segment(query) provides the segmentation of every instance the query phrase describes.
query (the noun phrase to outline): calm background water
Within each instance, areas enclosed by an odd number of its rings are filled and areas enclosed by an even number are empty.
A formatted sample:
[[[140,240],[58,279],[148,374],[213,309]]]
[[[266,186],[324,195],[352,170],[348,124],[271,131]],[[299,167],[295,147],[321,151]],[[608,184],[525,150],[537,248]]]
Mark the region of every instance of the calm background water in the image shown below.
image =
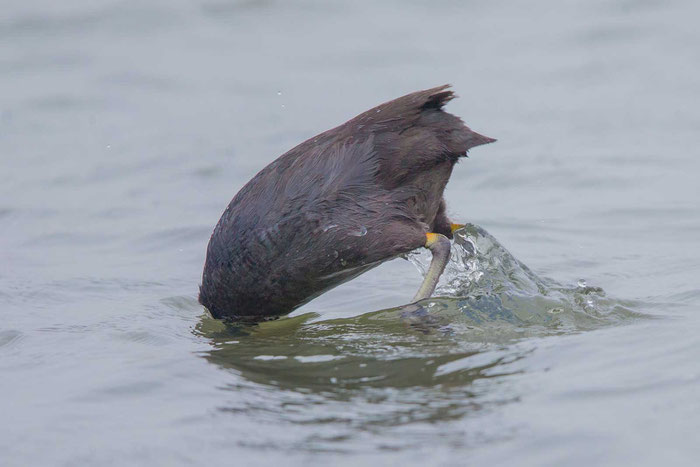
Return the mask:
[[[165,1],[2,2],[0,29],[0,465],[287,465],[380,463],[384,465],[698,465],[700,420],[700,157],[698,146],[700,79],[699,7],[692,1],[401,2]],[[294,145],[391,97],[449,82],[460,96],[447,109],[499,142],[473,151],[456,169],[446,193],[452,217],[480,225],[537,274],[575,291],[579,280],[604,289],[608,307],[569,291],[582,309],[536,322],[486,314],[479,323],[462,302],[436,301],[432,306],[438,325],[419,330],[394,312],[369,313],[406,303],[422,280],[409,262],[395,260],[323,296],[286,319],[251,330],[226,330],[195,302],[206,245],[214,224],[235,192],[263,166]],[[532,303],[533,317],[551,309]]]

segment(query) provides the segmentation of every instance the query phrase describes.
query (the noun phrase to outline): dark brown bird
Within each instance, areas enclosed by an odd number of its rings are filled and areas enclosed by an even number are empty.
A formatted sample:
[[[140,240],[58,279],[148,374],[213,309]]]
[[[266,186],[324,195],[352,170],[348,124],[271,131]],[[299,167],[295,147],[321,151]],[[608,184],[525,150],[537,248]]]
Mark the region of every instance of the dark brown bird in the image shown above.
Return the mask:
[[[286,314],[330,289],[388,260],[421,247],[430,248],[433,258],[428,273],[413,302],[430,297],[448,260],[453,229],[459,226],[446,218],[443,192],[455,164],[470,148],[495,141],[472,131],[457,117],[443,111],[443,106],[456,96],[445,86],[415,92],[375,107],[339,126],[311,138],[279,157],[250,180],[231,201],[215,228],[208,245],[199,300],[217,318],[256,321]]]

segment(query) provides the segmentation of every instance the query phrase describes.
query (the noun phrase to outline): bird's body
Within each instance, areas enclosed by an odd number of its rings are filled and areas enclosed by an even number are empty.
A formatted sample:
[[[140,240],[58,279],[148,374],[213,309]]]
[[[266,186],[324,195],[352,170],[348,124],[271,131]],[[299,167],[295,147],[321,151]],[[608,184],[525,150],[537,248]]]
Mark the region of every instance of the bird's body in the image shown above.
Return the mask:
[[[252,178],[232,200],[214,230],[208,248],[199,300],[217,318],[259,320],[287,313],[326,291],[389,259],[426,245],[426,233],[432,232],[451,237],[450,223],[445,214],[443,192],[456,162],[471,147],[493,141],[470,130],[456,117],[441,110],[443,105],[455,96],[443,86],[407,95],[374,108],[337,127],[308,140],[281,156]]]

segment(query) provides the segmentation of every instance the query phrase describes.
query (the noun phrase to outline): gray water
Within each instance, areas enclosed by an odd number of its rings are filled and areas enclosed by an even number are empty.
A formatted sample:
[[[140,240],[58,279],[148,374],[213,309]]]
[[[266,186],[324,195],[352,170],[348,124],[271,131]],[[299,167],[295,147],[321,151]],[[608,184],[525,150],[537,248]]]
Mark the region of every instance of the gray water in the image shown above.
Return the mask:
[[[0,465],[361,465],[697,465],[700,448],[700,190],[699,186],[700,8],[693,1],[398,2],[315,2],[183,0],[43,2],[2,2],[0,21]],[[288,318],[250,328],[228,327],[208,316],[195,300],[209,234],[229,200],[252,175],[287,149],[387,99],[449,82],[461,97],[447,107],[475,129],[500,141],[478,149],[457,166],[446,193],[453,219],[470,223],[456,240],[451,263],[434,299],[402,309],[420,284],[426,253],[391,261],[297,310]]]

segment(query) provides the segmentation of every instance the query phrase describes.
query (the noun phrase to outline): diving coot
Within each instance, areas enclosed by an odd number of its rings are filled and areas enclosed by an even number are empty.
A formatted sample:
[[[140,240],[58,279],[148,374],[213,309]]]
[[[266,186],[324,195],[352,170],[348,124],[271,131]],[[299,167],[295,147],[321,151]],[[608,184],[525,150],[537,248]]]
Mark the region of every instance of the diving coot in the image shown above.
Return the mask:
[[[330,289],[388,260],[421,247],[429,248],[433,255],[429,270],[413,302],[431,296],[448,259],[454,225],[446,217],[443,192],[455,164],[470,148],[495,141],[472,131],[457,117],[443,111],[443,106],[456,96],[445,86],[415,92],[375,107],[339,126],[311,138],[279,157],[250,180],[231,201],[214,230],[208,245],[199,300],[217,318],[257,321],[286,314]]]

